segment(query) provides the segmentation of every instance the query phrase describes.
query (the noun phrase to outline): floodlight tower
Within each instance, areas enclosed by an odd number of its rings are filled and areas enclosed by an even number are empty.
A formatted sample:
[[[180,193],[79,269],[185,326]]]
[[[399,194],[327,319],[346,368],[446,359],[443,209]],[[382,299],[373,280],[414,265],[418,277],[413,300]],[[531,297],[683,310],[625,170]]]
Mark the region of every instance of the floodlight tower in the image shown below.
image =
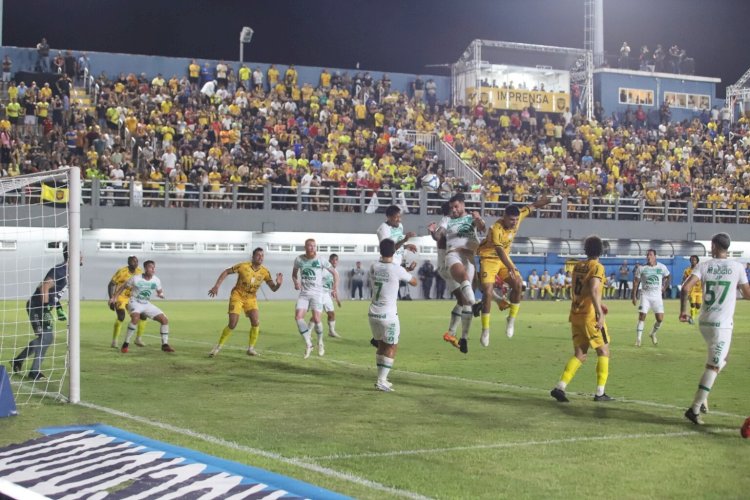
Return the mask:
[[[244,44],[251,42],[254,31],[252,28],[246,26],[242,28],[239,37],[239,57],[240,63],[244,62]]]
[[[584,49],[593,51],[594,61],[595,66],[601,66],[604,60],[603,35],[603,0],[585,0],[584,31]]]

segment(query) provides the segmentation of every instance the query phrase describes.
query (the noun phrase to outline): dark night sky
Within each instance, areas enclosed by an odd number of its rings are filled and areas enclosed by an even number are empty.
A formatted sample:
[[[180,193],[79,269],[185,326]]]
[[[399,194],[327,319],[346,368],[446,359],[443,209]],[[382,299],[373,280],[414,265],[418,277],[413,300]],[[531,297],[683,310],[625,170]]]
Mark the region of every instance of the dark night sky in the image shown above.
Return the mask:
[[[440,73],[440,69],[425,69],[425,65],[453,62],[474,38],[575,47],[583,47],[583,0],[207,0],[4,0],[3,44],[32,47],[45,35],[53,48],[237,60],[239,31],[244,24],[256,30],[252,43],[244,48],[246,61],[348,68],[359,62],[364,69],[411,73]],[[604,0],[605,50],[615,54],[626,39],[635,53],[643,43],[649,46],[678,44],[696,59],[697,74],[722,78],[719,93],[723,95],[724,86],[735,82],[750,65],[750,0]]]

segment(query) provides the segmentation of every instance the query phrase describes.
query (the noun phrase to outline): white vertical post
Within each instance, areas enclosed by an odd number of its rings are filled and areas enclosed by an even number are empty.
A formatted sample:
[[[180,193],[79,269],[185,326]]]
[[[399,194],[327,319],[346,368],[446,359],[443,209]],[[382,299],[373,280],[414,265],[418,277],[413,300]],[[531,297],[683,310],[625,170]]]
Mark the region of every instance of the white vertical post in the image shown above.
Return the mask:
[[[70,368],[69,399],[71,403],[79,403],[81,395],[80,386],[81,357],[80,352],[80,272],[81,246],[81,229],[80,225],[81,203],[81,190],[80,167],[71,167],[68,173],[69,177],[69,201],[68,205],[69,217],[69,241],[68,245],[69,257],[68,265],[69,277],[69,303],[68,336]]]
[[[244,53],[244,44],[240,39],[239,46],[239,59],[240,63],[243,63],[244,61],[244,56],[243,51]]]

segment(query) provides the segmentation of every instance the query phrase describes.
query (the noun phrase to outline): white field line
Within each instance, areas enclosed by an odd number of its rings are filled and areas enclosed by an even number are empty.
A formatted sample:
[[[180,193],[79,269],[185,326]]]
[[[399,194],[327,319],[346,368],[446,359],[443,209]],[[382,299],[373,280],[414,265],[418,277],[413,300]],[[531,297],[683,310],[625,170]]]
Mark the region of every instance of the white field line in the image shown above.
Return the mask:
[[[428,378],[440,380],[488,386],[524,392],[549,394],[550,389],[543,389],[519,385],[467,378],[449,375],[425,373],[396,369],[396,373],[414,377]],[[679,406],[642,400],[638,400],[621,397],[617,397],[617,402],[649,407],[684,411],[687,406]],[[367,366],[347,361],[334,359],[327,356],[322,361],[334,364],[365,370],[374,370],[374,366]],[[302,354],[269,350],[264,350],[266,353],[290,357],[300,358]],[[743,419],[747,416],[711,410],[712,415]],[[181,339],[182,342],[213,347],[214,343],[185,339]],[[225,346],[224,350],[233,350],[244,351],[244,348],[229,346]],[[592,394],[582,393],[567,393],[581,396],[592,397]],[[143,335],[152,338],[159,339],[160,337],[153,335]]]
[[[414,492],[390,487],[352,474],[331,469],[306,460],[285,457],[279,454],[243,445],[217,437],[143,417],[91,403],[81,401],[78,405],[106,413],[115,416],[192,438],[201,440],[213,445],[227,448],[262,457],[286,464],[309,470],[333,478],[349,482],[396,496],[413,499],[423,500],[429,498]]]
[[[355,454],[337,454],[304,458],[310,460],[333,460],[363,458],[389,457],[453,452],[458,451],[464,451],[515,448],[589,442],[625,440],[677,437],[688,437],[701,436],[706,433],[697,430],[689,431],[662,433],[617,434],[600,436],[586,436],[549,440],[538,440],[471,445],[467,446],[405,450],[400,450],[385,452],[375,452]],[[737,432],[734,430],[725,429],[711,432],[718,433]]]

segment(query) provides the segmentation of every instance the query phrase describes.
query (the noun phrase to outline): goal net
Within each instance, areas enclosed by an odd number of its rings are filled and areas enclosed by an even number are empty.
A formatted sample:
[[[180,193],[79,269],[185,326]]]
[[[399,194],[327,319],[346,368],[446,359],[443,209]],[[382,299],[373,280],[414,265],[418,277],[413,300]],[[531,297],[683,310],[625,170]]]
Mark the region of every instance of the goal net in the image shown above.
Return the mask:
[[[79,380],[80,367],[78,350],[80,269],[72,264],[80,262],[80,168],[73,167],[37,174],[0,178],[0,291],[0,361],[8,374],[17,405],[22,405],[45,398],[76,402],[80,399]],[[64,259],[64,253],[68,255],[69,266]]]

